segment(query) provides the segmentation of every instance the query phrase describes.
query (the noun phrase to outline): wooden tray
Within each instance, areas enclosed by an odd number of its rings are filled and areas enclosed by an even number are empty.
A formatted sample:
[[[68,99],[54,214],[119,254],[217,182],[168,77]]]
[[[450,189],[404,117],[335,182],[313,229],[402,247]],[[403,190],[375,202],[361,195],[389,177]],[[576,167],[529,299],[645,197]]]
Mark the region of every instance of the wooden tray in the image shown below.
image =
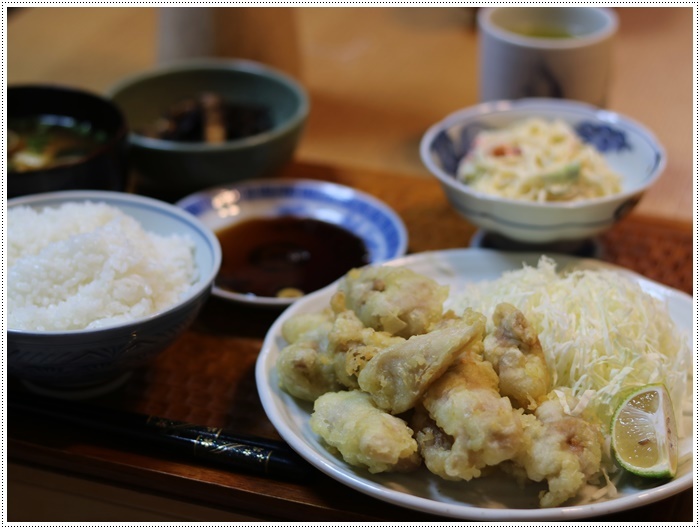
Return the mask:
[[[440,518],[386,504],[354,491],[315,471],[308,483],[297,483],[226,470],[163,452],[152,445],[135,442],[26,415],[12,417],[8,424],[8,460],[162,495],[270,521],[436,521]],[[119,390],[95,402],[100,405],[276,439],[281,439],[263,412],[257,393],[254,376],[255,361],[266,331],[279,314],[277,310],[245,307],[211,298],[192,327],[150,366],[135,372]],[[352,186],[380,197],[402,216],[409,232],[409,252],[467,247],[476,230],[452,210],[437,183],[430,179],[354,171],[306,164],[295,164],[287,168],[281,177],[318,178]],[[693,249],[692,226],[666,222],[648,218],[629,217],[594,244],[597,258],[630,268],[650,278],[692,294]],[[653,505],[605,517],[605,521],[692,521],[692,489]],[[16,381],[10,380],[9,391],[24,391]]]

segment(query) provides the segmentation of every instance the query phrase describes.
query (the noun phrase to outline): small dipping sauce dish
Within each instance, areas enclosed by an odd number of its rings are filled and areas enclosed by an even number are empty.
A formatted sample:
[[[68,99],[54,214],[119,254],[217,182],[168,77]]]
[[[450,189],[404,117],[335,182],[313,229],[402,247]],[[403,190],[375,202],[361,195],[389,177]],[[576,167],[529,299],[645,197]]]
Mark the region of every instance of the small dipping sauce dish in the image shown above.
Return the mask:
[[[369,252],[363,240],[348,230],[335,224],[321,220],[291,216],[266,218],[254,218],[233,224],[216,233],[224,250],[222,265],[216,280],[218,287],[231,291],[267,297],[298,297],[326,286],[347,272],[348,268],[360,267],[369,263]]]
[[[405,227],[398,215],[386,205],[372,196],[346,186],[324,181],[281,179],[247,181],[209,189],[184,197],[177,205],[197,217],[215,232],[222,247],[222,264],[214,283],[213,295],[238,302],[267,306],[287,306],[296,299],[331,284],[351,269],[401,256],[407,249],[407,235]]]

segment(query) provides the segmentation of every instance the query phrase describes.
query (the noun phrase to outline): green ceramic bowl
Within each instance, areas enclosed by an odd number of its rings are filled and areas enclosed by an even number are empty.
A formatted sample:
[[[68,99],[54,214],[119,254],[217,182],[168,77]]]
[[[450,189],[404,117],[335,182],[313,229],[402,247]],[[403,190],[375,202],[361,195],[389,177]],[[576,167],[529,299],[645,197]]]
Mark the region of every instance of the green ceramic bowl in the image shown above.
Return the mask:
[[[198,190],[226,183],[272,175],[291,160],[302,133],[309,111],[309,100],[305,89],[293,78],[259,63],[242,60],[201,59],[153,70],[125,79],[109,90],[109,95],[125,115],[130,128],[130,164],[134,171],[139,192],[173,200]],[[228,103],[238,105],[263,105],[270,110],[273,126],[265,132],[218,144],[161,140],[140,135],[136,132],[162,116],[176,103],[205,91],[217,93]]]

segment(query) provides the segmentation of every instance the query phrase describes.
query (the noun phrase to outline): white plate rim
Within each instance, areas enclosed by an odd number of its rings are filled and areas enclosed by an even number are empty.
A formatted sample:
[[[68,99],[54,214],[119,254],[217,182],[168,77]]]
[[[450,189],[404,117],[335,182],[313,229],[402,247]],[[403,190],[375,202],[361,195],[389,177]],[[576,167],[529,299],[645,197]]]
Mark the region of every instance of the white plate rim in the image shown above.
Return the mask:
[[[377,499],[408,509],[445,517],[477,521],[549,521],[574,520],[605,515],[640,507],[667,498],[693,486],[693,471],[688,472],[666,483],[625,496],[590,504],[538,509],[509,509],[478,507],[464,504],[452,504],[415,496],[409,493],[388,489],[384,485],[372,481],[352,470],[346,471],[337,464],[333,455],[314,452],[299,435],[285,420],[276,398],[283,394],[282,390],[271,384],[272,368],[283,321],[304,309],[313,310],[323,306],[337,286],[336,282],[294,303],[279,315],[267,333],[257,361],[255,373],[259,396],[266,414],[281,436],[292,448],[317,469],[341,483]],[[482,260],[505,259],[510,261],[536,263],[541,254],[527,253],[511,253],[485,249],[469,248],[464,249],[439,250],[409,255],[390,260],[383,263],[394,266],[405,265],[411,267],[423,265],[431,261],[470,259]],[[645,290],[657,296],[665,297],[672,303],[688,303],[692,310],[692,299],[688,294],[656,282],[634,272],[603,261],[553,254],[547,254],[560,265],[575,264],[616,269],[639,282]]]

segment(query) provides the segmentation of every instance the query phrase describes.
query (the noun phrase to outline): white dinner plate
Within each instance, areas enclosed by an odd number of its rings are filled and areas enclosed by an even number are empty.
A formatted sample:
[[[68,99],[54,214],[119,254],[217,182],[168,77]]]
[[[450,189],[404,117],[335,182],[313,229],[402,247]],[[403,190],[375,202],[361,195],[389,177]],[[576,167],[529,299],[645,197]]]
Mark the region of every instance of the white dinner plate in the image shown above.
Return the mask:
[[[599,488],[589,485],[564,506],[553,508],[539,508],[537,493],[547,485],[533,483],[522,488],[512,480],[497,476],[485,477],[466,482],[450,482],[432,474],[424,468],[409,474],[390,473],[374,474],[348,464],[328,451],[310,429],[309,418],[313,404],[296,399],[279,388],[275,365],[280,349],[286,344],[280,333],[283,322],[295,314],[319,311],[328,305],[331,295],[337,287],[333,284],[296,302],[285,310],[271,327],[266,337],[256,365],[256,380],[261,401],[270,420],[287,443],[306,460],[325,474],[350,487],[368,495],[402,507],[446,517],[482,521],[527,521],[570,520],[594,517],[642,506],[676,494],[692,486],[692,394],[688,395],[688,412],[684,413],[685,431],[690,433],[680,444],[678,475],[673,480],[664,482],[625,480],[617,484],[617,497],[595,499]],[[508,253],[479,249],[433,251],[392,260],[388,264],[405,266],[452,287],[453,291],[466,282],[497,279],[505,271],[520,269],[524,263],[536,266],[541,254]],[[644,290],[667,303],[671,318],[690,341],[692,329],[692,298],[686,294],[654,282],[627,270],[618,270],[638,281]],[[558,263],[558,269],[571,265],[590,267],[612,267],[599,261],[549,255]]]

